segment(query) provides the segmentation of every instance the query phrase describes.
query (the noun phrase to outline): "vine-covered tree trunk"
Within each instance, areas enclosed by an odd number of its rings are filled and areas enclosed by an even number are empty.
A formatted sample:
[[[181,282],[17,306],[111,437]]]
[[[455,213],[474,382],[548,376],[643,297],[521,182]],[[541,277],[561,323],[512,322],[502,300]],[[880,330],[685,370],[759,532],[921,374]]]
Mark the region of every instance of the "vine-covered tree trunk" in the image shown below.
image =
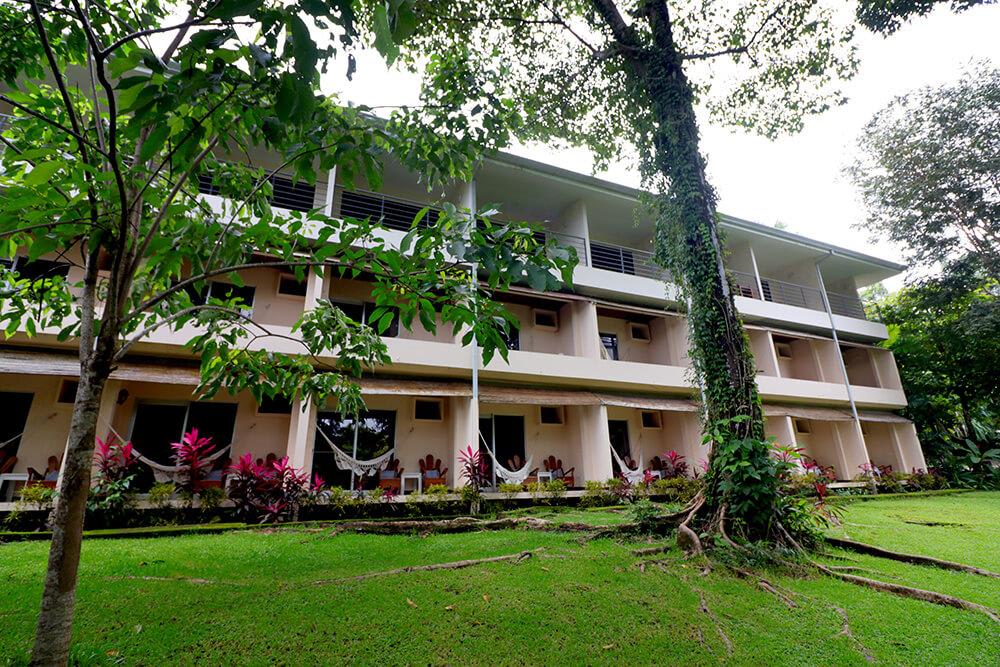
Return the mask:
[[[762,412],[756,384],[755,365],[741,320],[736,310],[718,231],[715,194],[706,177],[705,162],[699,150],[699,136],[692,88],[682,68],[682,58],[674,45],[669,19],[665,14],[649,17],[656,48],[653,55],[632,63],[632,78],[644,87],[643,93],[649,98],[656,130],[654,136],[654,164],[668,183],[669,193],[658,197],[656,235],[657,258],[668,266],[682,283],[691,308],[688,314],[691,356],[701,380],[707,433],[721,430],[743,446],[737,457],[754,462],[767,455]],[[728,502],[720,485],[725,475],[719,469],[714,447],[704,497],[706,510],[714,514]],[[760,522],[757,513],[766,514],[770,507],[745,508],[746,517],[730,509],[729,517],[743,520],[749,527]]]

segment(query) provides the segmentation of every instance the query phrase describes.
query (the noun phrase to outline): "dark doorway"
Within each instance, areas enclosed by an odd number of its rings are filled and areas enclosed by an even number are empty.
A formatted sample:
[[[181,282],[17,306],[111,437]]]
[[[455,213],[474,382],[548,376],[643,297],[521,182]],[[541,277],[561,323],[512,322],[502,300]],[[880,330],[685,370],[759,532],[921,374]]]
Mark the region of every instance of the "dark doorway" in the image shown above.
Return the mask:
[[[5,416],[0,421],[0,464],[9,457],[17,455],[33,398],[33,394],[29,393],[0,392],[0,411]]]
[[[504,467],[509,467],[508,461],[516,455],[520,457],[522,464],[525,459],[525,421],[523,416],[502,415],[480,418],[480,432],[483,438],[480,446],[489,448]],[[492,457],[484,454],[487,467],[487,476],[491,481],[495,479]]]
[[[609,420],[608,422],[610,439],[611,445],[620,458],[625,461],[631,456],[628,427],[628,422],[625,420]],[[613,471],[616,476],[621,473],[621,469],[615,457],[612,457],[612,465]]]

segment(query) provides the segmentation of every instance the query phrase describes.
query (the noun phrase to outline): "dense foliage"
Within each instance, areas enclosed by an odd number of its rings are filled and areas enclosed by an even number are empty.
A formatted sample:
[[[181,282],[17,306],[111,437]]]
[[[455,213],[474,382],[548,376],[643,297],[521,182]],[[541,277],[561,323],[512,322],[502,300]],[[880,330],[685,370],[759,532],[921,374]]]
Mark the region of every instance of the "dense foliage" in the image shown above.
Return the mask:
[[[1000,292],[997,283],[976,273],[962,275],[953,268],[940,276],[903,288],[899,293],[885,297],[872,304],[890,331],[886,346],[894,352],[908,401],[907,412],[916,425],[929,465],[949,479],[952,484],[993,486],[1000,482],[996,467],[1000,462],[1000,381],[997,374],[1000,363]]]

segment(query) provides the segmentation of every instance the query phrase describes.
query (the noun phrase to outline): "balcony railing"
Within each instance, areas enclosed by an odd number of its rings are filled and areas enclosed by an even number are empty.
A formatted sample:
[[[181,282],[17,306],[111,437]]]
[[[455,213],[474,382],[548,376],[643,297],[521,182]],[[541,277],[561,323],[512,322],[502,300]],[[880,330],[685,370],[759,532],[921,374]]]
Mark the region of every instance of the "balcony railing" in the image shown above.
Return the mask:
[[[659,280],[666,280],[670,277],[666,270],[655,262],[651,252],[600,242],[590,241],[590,266],[627,275],[634,275]]]
[[[764,277],[760,277],[760,287],[764,290],[762,295],[754,275],[743,272],[731,271],[739,295],[749,298],[796,306],[814,310],[825,311],[822,293],[819,289]],[[831,310],[835,314],[861,319],[867,319],[861,300],[856,297],[834,293],[827,293]]]
[[[337,188],[340,195],[340,216],[361,219],[371,218],[388,228],[399,231],[409,231],[418,212],[429,205],[409,200],[363,190],[348,190]],[[440,208],[430,207],[430,211],[422,218],[421,225],[426,226],[436,221],[440,212]]]
[[[272,193],[269,199],[271,206],[289,210],[306,212],[325,206],[326,196],[326,183],[318,180],[315,186],[301,180],[296,181],[291,174],[279,172],[274,174],[269,174],[268,179],[272,187]],[[213,177],[211,173],[204,173],[198,176],[198,189],[201,194],[220,196],[221,191],[219,185],[213,182]]]

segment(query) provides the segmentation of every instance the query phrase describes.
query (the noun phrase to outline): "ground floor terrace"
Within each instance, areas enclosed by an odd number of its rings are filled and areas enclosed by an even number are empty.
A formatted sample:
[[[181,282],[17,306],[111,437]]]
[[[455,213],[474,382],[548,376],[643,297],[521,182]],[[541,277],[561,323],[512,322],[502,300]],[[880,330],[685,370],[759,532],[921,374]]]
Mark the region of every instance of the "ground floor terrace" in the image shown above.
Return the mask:
[[[316,406],[278,401],[257,402],[249,393],[200,400],[193,394],[197,379],[196,369],[163,363],[122,364],[108,384],[100,408],[97,437],[129,440],[150,465],[140,466],[139,489],[170,477],[165,471],[173,464],[171,445],[192,428],[212,438],[220,454],[213,464],[220,475],[228,462],[248,453],[257,460],[289,457],[292,465],[322,476],[328,484],[356,489],[380,486],[404,493],[440,485],[455,488],[463,485],[460,454],[469,447],[485,452],[490,485],[563,479],[572,488],[632,471],[657,470],[668,451],[682,455],[692,475],[701,470],[708,453],[701,440],[698,406],[690,397],[615,394],[567,389],[482,385],[476,398],[467,382],[366,377],[361,382],[368,410],[356,418],[339,414],[334,406]],[[893,413],[861,411],[859,423],[846,408],[788,405],[765,405],[767,434],[779,443],[801,448],[805,458],[840,480],[854,480],[867,465],[906,472],[927,467],[912,424]],[[46,361],[23,373],[0,373],[0,475],[0,501],[8,500],[29,480],[56,480],[67,438],[76,383],[72,361]]]

